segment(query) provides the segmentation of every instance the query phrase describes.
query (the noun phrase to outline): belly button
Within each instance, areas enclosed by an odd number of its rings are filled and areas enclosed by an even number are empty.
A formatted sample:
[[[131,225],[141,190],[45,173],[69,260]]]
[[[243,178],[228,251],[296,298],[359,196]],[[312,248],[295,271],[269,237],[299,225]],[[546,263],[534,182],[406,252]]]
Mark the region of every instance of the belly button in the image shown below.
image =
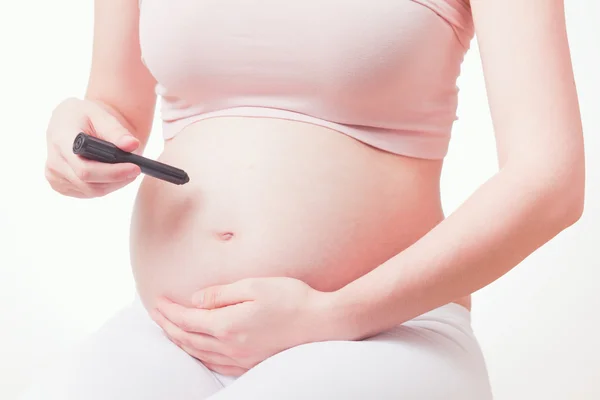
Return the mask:
[[[217,235],[218,238],[223,241],[227,241],[231,240],[234,236],[234,233],[230,232],[218,232]]]

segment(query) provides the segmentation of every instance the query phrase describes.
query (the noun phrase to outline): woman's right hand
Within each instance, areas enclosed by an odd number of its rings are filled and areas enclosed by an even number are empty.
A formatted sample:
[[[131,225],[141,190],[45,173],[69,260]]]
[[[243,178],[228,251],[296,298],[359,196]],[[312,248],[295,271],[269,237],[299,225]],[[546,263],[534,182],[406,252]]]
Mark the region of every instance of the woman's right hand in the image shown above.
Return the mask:
[[[99,104],[92,101],[82,100],[72,98],[64,101],[57,106],[52,115],[47,131],[47,159],[45,169],[45,175],[52,188],[63,195],[80,198],[88,198],[101,197],[122,187],[134,181],[141,171],[137,165],[128,163],[109,164],[85,159],[73,153],[73,142],[78,133],[83,132],[111,142],[124,151],[133,152],[140,147],[140,142],[109,111]]]

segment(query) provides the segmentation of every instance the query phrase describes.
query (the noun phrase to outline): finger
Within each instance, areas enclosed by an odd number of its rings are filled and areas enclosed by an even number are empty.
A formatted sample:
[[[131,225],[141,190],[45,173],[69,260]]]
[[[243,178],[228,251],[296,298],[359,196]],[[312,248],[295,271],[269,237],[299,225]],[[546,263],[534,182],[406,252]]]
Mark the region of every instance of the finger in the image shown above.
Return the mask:
[[[140,166],[130,163],[122,163],[114,164],[104,163],[92,160],[88,160],[76,155],[71,155],[66,160],[71,167],[78,179],[87,183],[117,183],[127,181],[136,178],[141,172]]]
[[[184,331],[189,332],[200,333],[215,336],[215,334],[218,329],[215,328],[214,313],[209,310],[205,310],[194,308],[186,307],[166,299],[162,298],[157,301],[157,310],[172,323]]]
[[[58,173],[68,180],[81,191],[86,192],[95,191],[95,189],[102,190],[103,186],[89,185],[88,184],[116,185],[113,189],[119,188],[133,181],[141,173],[141,169],[137,165],[129,163],[115,164],[102,163],[97,161],[86,159],[75,154],[58,151],[53,162]]]
[[[79,190],[76,186],[56,171],[50,166],[46,166],[45,171],[45,177],[52,189],[61,194],[67,196],[81,198],[87,197],[84,193]]]
[[[189,332],[182,329],[159,311],[156,311],[151,314],[152,319],[160,326],[169,338],[176,344],[201,351],[213,352],[222,354],[224,349],[224,344],[212,336],[200,333]]]
[[[89,196],[73,187],[73,185],[67,182],[68,183],[57,183],[51,184],[51,187],[58,193],[65,196],[77,198],[89,198]]]
[[[74,187],[70,184],[67,185],[69,186],[65,185],[62,189],[57,191],[63,195],[71,197],[79,198],[83,199],[84,198],[89,198],[90,196]]]
[[[90,183],[84,184],[84,188],[83,190],[91,196],[98,197],[104,196],[117,190],[133,182],[136,178],[130,178],[130,179],[123,181],[115,183]]]
[[[69,185],[75,190],[81,193],[83,197],[100,197],[119,189],[134,181],[136,178],[135,176],[122,181],[111,183],[90,183],[82,181],[71,167],[65,163],[65,165],[61,168],[65,171],[60,173],[65,181],[69,182]]]
[[[175,343],[183,350],[188,354],[197,359],[203,362],[207,362],[212,364],[216,364],[226,366],[237,366],[235,361],[229,357],[219,353],[207,351],[198,350],[194,348],[186,346],[181,344]]]
[[[253,280],[246,279],[231,284],[214,286],[206,288],[194,294],[192,298],[192,304],[199,308],[208,309],[214,309],[254,300],[256,299],[254,295],[253,284],[254,286]]]
[[[124,134],[126,135],[114,139],[113,143],[122,150],[126,152],[133,152],[138,148],[140,144],[139,140],[130,134]]]
[[[235,366],[227,366],[203,362],[204,365],[209,369],[222,375],[229,376],[238,377],[246,373],[248,370],[244,368]]]
[[[131,152],[137,149],[140,143],[138,139],[127,130],[111,112],[109,106],[103,106],[96,102],[86,103],[87,107],[87,112],[90,118],[91,126],[95,136],[111,142],[124,151]]]

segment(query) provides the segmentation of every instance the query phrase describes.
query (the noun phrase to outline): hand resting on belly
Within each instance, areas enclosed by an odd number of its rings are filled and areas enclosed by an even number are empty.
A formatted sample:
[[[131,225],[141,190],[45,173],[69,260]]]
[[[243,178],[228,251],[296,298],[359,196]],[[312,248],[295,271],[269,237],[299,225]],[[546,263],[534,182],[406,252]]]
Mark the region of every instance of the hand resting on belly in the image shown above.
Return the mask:
[[[277,283],[299,281],[291,284],[295,288],[304,286],[317,293],[333,291],[356,279],[413,243],[443,218],[439,198],[439,175],[441,165],[437,162],[400,157],[374,149],[346,136],[320,127],[287,121],[260,119],[214,119],[193,125],[167,143],[160,160],[186,170],[191,181],[183,187],[152,179],[145,179],[138,194],[132,221],[131,252],[133,270],[140,296],[148,310],[154,310],[165,297],[173,303],[191,307],[193,294],[206,287],[232,284],[250,278],[295,278],[266,284],[269,288]]]

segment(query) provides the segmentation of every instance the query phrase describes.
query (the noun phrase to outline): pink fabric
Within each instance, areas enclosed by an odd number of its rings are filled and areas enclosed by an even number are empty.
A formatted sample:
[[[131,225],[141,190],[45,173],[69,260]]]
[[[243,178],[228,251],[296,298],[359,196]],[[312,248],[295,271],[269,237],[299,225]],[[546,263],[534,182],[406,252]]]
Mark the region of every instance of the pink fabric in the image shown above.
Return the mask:
[[[363,0],[330,0],[287,2],[276,0],[251,1],[243,0],[142,0],[140,12],[140,39],[143,60],[158,82],[156,90],[161,99],[161,113],[164,139],[172,138],[185,127],[197,121],[218,116],[247,116],[281,118],[306,122],[331,128],[386,151],[419,158],[440,159],[446,155],[453,123],[456,119],[457,92],[456,82],[465,53],[474,34],[468,0],[376,0],[368,3]]]
[[[450,24],[455,31],[457,37],[467,50],[474,33],[474,29],[471,17],[471,12],[470,5],[468,0],[412,0],[417,3],[421,4],[429,8],[436,13]]]

